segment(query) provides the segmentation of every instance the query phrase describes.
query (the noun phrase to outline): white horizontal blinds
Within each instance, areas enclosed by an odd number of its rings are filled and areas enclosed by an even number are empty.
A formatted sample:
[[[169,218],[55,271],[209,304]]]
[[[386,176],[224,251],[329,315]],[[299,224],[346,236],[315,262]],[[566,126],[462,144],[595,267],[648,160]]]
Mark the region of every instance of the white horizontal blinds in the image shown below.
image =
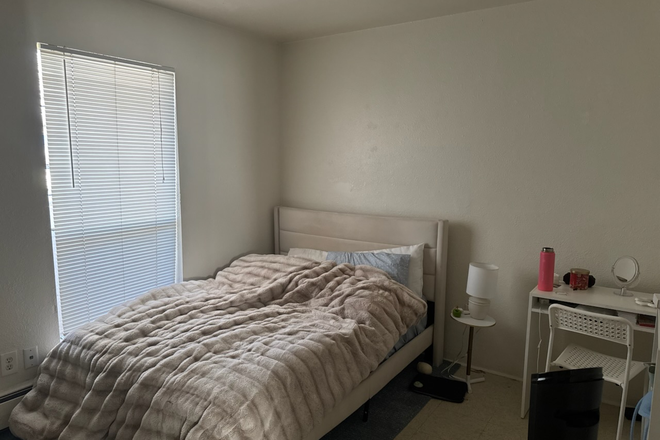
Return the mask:
[[[174,73],[152,67],[42,48],[40,55],[51,200],[51,208],[61,324],[63,335],[109,311],[112,307],[157,287],[180,281],[178,224],[179,216]]]

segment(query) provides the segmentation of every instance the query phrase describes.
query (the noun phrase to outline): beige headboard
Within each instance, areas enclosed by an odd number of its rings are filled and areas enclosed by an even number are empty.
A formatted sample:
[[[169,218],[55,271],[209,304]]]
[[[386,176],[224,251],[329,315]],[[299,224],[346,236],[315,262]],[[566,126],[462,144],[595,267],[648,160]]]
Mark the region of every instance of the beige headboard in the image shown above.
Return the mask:
[[[424,280],[423,293],[427,300],[434,301],[434,306],[433,363],[438,366],[443,359],[445,314],[446,265],[448,221],[438,220],[353,214],[308,210],[284,207],[276,207],[274,213],[274,239],[275,253],[286,254],[290,248],[307,248],[328,251],[362,251],[424,243]]]

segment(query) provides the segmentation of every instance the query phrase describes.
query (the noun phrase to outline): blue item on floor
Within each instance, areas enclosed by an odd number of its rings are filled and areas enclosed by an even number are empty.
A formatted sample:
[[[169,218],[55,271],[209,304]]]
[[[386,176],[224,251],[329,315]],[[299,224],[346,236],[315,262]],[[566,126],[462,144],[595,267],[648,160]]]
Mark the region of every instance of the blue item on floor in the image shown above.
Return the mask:
[[[653,391],[649,391],[636,405],[631,424],[630,439],[634,440],[634,432],[635,422],[638,414],[647,420],[650,418],[652,397],[653,395]],[[649,426],[647,422],[643,433],[642,440],[647,440],[648,436]]]

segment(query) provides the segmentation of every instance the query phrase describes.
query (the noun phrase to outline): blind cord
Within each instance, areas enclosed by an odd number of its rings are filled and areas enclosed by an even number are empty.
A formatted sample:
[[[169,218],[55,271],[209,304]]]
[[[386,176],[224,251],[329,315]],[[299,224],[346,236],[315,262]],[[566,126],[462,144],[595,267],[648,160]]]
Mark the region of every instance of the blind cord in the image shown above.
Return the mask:
[[[72,140],[71,135],[71,126],[70,119],[69,100],[68,81],[67,72],[67,65],[66,58],[63,58],[64,84],[65,88],[66,102],[67,125],[68,129],[69,152],[70,160],[71,178],[72,188],[75,188],[74,164],[73,161]]]
[[[124,301],[128,299],[126,292],[126,255],[124,247],[124,210],[122,200],[122,166],[120,145],[119,138],[119,114],[117,86],[117,63],[113,62],[113,69],[114,93],[115,119],[115,133],[116,141],[117,161],[118,179],[120,190],[118,200],[120,219],[121,268],[123,299]]]
[[[161,97],[160,76],[160,72],[155,72],[157,73],[158,95],[159,120],[160,138],[161,161],[162,177],[162,182],[165,182],[164,156],[163,149],[163,137],[162,120]]]
[[[78,120],[77,91],[76,80],[76,76],[74,68],[76,65],[72,56],[70,65],[72,86],[71,95],[73,99],[73,107],[76,147],[76,156],[78,167],[74,167],[73,155],[71,161],[71,165],[77,176],[79,184],[77,190],[80,212],[84,214],[84,197],[82,179],[79,139],[80,139]],[[81,214],[80,219],[80,226],[82,233],[82,252],[85,257],[83,267],[85,291],[89,293],[90,282],[89,281],[89,270],[87,258],[88,252],[87,244],[86,222],[85,215]],[[91,317],[90,310],[90,304],[86,301],[85,306],[86,315]],[[69,93],[67,88],[67,112],[68,108]],[[73,188],[75,188],[75,175],[73,181]],[[72,152],[72,142],[70,142],[70,149]],[[68,59],[65,56],[64,60]],[[67,71],[65,68],[65,75]]]

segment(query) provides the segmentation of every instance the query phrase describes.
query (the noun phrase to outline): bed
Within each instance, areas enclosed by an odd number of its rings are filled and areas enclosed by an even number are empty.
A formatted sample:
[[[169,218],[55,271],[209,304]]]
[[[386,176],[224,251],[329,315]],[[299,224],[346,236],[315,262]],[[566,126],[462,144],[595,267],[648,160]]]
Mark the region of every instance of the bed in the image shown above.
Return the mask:
[[[34,387],[15,408],[10,419],[10,429],[24,440],[57,438],[180,439],[318,439],[366,401],[425,349],[432,345],[434,365],[442,360],[447,221],[356,215],[276,207],[275,212],[275,255],[243,255],[213,278],[160,287],[123,304],[68,335],[41,363]],[[423,296],[433,304],[435,322],[382,363],[395,342],[429,310],[426,302],[417,294],[376,268],[281,255],[294,246],[337,251],[363,251],[424,242]]]
[[[276,207],[274,211],[274,253],[287,254],[290,248],[305,248],[332,251],[361,251],[381,249],[420,243],[424,243],[424,280],[423,291],[425,299],[433,305],[434,322],[424,331],[385,361],[338,405],[306,436],[305,440],[319,439],[370,399],[404,368],[431,345],[433,349],[433,363],[436,367],[442,362],[444,353],[445,301],[448,221],[444,220],[435,220],[399,217],[362,215],[301,209],[286,207]]]

